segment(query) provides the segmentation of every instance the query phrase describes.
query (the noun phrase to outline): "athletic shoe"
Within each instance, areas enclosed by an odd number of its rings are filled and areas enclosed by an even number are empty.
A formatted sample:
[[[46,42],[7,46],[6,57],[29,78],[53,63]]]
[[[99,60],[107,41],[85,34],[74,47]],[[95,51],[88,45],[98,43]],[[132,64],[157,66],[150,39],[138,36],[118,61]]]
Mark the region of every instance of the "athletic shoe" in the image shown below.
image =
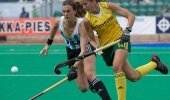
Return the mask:
[[[157,63],[157,67],[155,69],[160,72],[164,74],[168,74],[168,69],[166,65],[162,63],[157,55],[152,55],[152,61],[153,61]]]

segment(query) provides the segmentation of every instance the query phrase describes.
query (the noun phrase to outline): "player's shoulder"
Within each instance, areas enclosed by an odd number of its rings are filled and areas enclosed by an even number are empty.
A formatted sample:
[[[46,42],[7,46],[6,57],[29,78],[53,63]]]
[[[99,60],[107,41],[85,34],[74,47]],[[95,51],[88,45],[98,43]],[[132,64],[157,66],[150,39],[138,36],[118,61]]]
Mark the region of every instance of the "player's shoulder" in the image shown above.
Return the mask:
[[[99,4],[100,4],[102,8],[106,8],[111,10],[117,8],[118,5],[116,3],[110,2],[99,2]]]
[[[99,2],[99,4],[103,7],[108,7],[107,2]]]
[[[119,5],[118,4],[111,2],[107,2],[107,5],[109,9],[115,8]]]
[[[79,21],[83,21],[84,19],[85,18],[78,17],[77,20]]]
[[[85,26],[86,27],[91,26],[90,20],[86,17],[85,17],[83,21],[82,21]]]
[[[86,19],[90,20],[91,16],[91,13],[88,12],[87,11],[84,19]]]
[[[58,20],[56,21],[63,21],[64,20],[64,16],[59,17],[57,18]]]
[[[55,23],[59,23],[58,24],[64,20],[64,16],[59,17],[55,18]]]

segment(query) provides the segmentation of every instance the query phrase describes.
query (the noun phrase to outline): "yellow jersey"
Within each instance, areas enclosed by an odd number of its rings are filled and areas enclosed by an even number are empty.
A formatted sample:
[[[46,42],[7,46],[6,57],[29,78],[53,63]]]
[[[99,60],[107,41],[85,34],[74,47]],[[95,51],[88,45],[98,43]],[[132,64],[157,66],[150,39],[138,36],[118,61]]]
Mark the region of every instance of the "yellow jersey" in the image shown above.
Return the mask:
[[[87,12],[85,17],[89,20],[92,26],[93,30],[97,32],[100,44],[100,46],[103,46],[112,42],[120,38],[122,34],[122,29],[116,19],[116,17],[112,10],[109,9],[107,3],[105,2],[99,2],[100,9],[100,13],[98,14],[94,14]]]

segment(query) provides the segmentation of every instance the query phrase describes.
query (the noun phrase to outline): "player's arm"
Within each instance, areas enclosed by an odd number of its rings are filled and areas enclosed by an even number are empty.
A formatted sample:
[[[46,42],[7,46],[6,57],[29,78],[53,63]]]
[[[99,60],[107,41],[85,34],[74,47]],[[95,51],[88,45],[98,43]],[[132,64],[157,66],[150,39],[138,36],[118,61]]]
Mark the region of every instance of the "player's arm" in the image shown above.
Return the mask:
[[[86,54],[87,50],[88,38],[87,32],[84,25],[83,21],[79,24],[78,29],[78,30],[80,34],[80,43],[81,51],[79,55],[80,56]],[[78,61],[73,65],[77,67],[80,62],[81,61]]]
[[[47,55],[48,51],[48,50],[50,47],[50,46],[52,43],[57,31],[59,26],[59,21],[61,20],[57,19],[56,20],[56,21],[53,26],[51,30],[47,41],[46,44],[42,50],[41,49],[40,55],[44,56]]]
[[[94,34],[94,31],[93,31],[91,23],[89,22],[87,18],[84,18],[83,23],[84,21],[84,25],[88,35],[90,42],[91,45],[96,48],[98,47],[96,41]]]
[[[109,9],[113,10],[112,11],[116,12],[122,16],[128,19],[127,27],[132,27],[134,23],[135,19],[135,16],[130,12],[126,9],[123,8],[119,6],[114,3],[108,2],[108,5]]]
[[[60,19],[56,19],[56,20],[50,32],[49,38],[47,38],[53,40],[59,27],[59,25]]]
[[[130,41],[130,32],[132,31],[132,27],[134,23],[135,19],[135,16],[130,12],[126,9],[123,8],[119,6],[114,3],[109,2],[108,5],[108,6],[112,11],[116,12],[122,16],[128,19],[128,22],[126,27],[123,32],[121,37],[121,41],[119,42],[124,43]]]
[[[79,25],[80,41],[81,51],[79,56],[80,56],[86,53],[87,51],[88,37],[88,35],[84,25],[83,20]]]

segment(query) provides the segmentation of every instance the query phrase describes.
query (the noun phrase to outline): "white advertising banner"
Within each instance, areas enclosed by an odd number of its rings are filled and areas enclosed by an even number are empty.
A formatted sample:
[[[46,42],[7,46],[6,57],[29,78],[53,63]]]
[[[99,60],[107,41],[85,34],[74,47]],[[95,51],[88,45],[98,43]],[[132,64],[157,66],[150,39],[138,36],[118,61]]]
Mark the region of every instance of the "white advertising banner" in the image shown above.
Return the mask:
[[[136,16],[136,17],[133,27],[131,34],[132,35],[147,35],[156,34],[156,17],[154,16]],[[117,19],[120,25],[123,29],[127,26],[127,19],[123,17],[117,17]]]

